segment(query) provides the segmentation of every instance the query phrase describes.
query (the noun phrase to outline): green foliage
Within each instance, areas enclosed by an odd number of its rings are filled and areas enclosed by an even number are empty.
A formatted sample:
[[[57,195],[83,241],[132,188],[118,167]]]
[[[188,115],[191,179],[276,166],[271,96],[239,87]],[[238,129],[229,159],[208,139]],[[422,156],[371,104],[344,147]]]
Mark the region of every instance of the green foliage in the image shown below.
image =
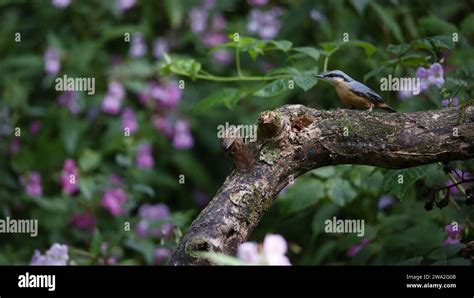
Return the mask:
[[[385,173],[383,181],[383,189],[387,192],[393,194],[402,201],[404,198],[406,193],[414,183],[426,176],[427,171],[425,166],[421,166],[417,167],[400,170],[391,170]]]
[[[51,1],[1,1],[0,12],[0,74],[0,217],[36,218],[40,222],[40,233],[35,240],[8,234],[0,247],[0,264],[28,264],[35,249],[45,250],[56,242],[69,245],[72,264],[105,264],[110,256],[122,265],[156,264],[154,253],[157,248],[172,250],[209,199],[216,193],[234,165],[224,157],[216,137],[216,127],[225,123],[253,124],[261,112],[287,104],[302,104],[322,110],[345,108],[330,85],[317,83],[316,74],[335,69],[342,70],[358,81],[364,80],[378,92],[376,82],[383,77],[415,77],[416,69],[438,63],[443,64],[445,83],[405,100],[398,100],[397,92],[380,92],[384,99],[399,111],[418,111],[441,108],[441,100],[449,93],[460,101],[459,122],[463,120],[464,110],[474,97],[474,17],[470,3],[463,1],[418,2],[338,1],[273,1],[257,9],[244,0],[216,1],[216,6],[206,10],[207,18],[202,32],[193,27],[192,9],[201,7],[200,1],[167,0],[163,1],[138,1],[128,10],[120,10],[114,1],[74,1],[63,9],[53,6]],[[281,193],[249,240],[260,242],[267,233],[280,233],[288,240],[289,256],[293,264],[329,265],[404,264],[463,265],[468,263],[456,253],[462,245],[443,246],[445,224],[457,221],[467,228],[466,218],[474,216],[460,194],[451,194],[461,211],[450,205],[441,211],[426,212],[423,207],[428,198],[418,185],[438,188],[448,182],[440,164],[400,170],[388,170],[355,165],[321,167],[299,177]],[[54,89],[54,78],[64,75],[96,78],[95,95],[77,92],[77,114],[58,102],[61,92]],[[139,237],[140,207],[147,205],[165,204],[170,210],[169,217],[149,225],[156,228],[165,223],[173,226],[169,237]],[[370,242],[356,255],[350,258],[346,252],[363,239],[351,234],[327,234],[324,229],[326,220],[333,217],[365,220],[365,236]],[[270,11],[275,5],[280,7],[283,16],[277,17],[278,33],[270,39],[248,30],[251,10]],[[177,121],[188,121],[193,144],[189,149],[176,149],[175,125],[168,134],[157,128],[160,119],[168,119],[174,126]],[[104,113],[102,106],[111,82],[119,82],[124,88],[120,114]],[[179,104],[172,108],[163,104],[167,97],[149,98],[152,84],[162,86],[176,82],[180,88]],[[76,192],[67,196],[62,189],[63,166],[66,159],[75,160],[79,175]],[[128,196],[120,215],[112,215],[103,205],[105,191],[119,188]],[[41,173],[42,194],[34,197],[27,194],[22,179],[33,172]],[[45,73],[45,52],[49,47],[58,50],[61,71],[55,75]],[[121,113],[125,107],[134,110],[138,126],[137,132],[125,137]],[[154,164],[151,168],[137,168],[137,154],[141,144],[151,144]],[[133,35],[142,34],[147,53],[139,57],[132,56]],[[96,222],[93,228],[81,229],[72,220],[81,214],[91,214]],[[209,254],[207,258],[219,264],[243,265],[232,256]],[[378,206],[380,198],[387,195],[400,199],[384,209]],[[19,149],[15,153],[13,131],[15,127],[22,128]],[[462,230],[461,244],[473,241],[472,228]],[[157,38],[168,42],[162,54],[154,55]],[[474,171],[473,161],[453,163],[454,167]],[[33,121],[41,122],[41,130],[35,134],[29,128]],[[215,16],[224,16],[226,23],[217,30]],[[220,44],[209,42],[209,34],[217,34]],[[312,20],[310,10],[320,13],[320,19]],[[13,42],[16,32],[21,32],[21,42]],[[125,41],[126,33],[131,34],[132,42]],[[459,41],[453,41],[453,33],[459,33]],[[124,223],[130,223],[130,231],[124,231]],[[218,60],[216,56],[224,53],[226,59]],[[120,176],[119,183],[110,178]],[[155,95],[164,89],[154,89]]]
[[[288,80],[286,79],[278,79],[266,85],[256,92],[254,94],[255,96],[266,97],[270,97],[278,95],[288,90]]]

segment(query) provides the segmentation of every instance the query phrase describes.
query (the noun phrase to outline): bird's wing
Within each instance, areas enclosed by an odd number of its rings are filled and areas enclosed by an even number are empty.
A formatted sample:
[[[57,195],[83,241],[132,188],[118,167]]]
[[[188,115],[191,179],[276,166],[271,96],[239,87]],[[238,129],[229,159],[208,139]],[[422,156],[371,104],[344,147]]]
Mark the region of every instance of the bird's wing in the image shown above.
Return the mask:
[[[365,85],[359,82],[355,81],[349,83],[351,88],[351,91],[359,96],[366,98],[372,102],[376,104],[376,103],[380,103],[384,102],[380,95]]]

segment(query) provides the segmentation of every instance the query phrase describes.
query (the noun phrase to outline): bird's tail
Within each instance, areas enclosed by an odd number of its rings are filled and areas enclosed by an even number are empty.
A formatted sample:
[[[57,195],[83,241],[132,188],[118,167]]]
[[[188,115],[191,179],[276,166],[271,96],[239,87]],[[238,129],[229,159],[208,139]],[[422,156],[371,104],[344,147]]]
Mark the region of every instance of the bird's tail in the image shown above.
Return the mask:
[[[382,104],[381,104],[377,107],[385,110],[386,110],[391,113],[396,113],[397,111],[388,105],[384,103]]]

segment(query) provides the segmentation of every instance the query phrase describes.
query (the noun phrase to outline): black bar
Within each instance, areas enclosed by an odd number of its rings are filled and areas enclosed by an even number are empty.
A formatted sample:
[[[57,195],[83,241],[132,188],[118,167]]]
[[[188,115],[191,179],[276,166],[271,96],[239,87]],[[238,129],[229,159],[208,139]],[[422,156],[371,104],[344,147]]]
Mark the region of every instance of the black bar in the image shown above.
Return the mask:
[[[29,295],[40,296],[88,296],[92,295],[109,296],[125,296],[136,297],[152,294],[156,297],[164,295],[189,295],[224,296],[227,288],[228,294],[252,294],[262,296],[273,295],[296,296],[305,295],[318,296],[325,292],[330,295],[371,296],[421,296],[452,297],[457,296],[472,297],[474,281],[474,270],[470,267],[401,267],[374,266],[368,267],[346,266],[326,266],[312,267],[308,266],[278,267],[165,267],[127,266],[66,266],[56,267],[14,266],[10,267],[0,267],[0,298]],[[56,278],[55,291],[51,292],[44,288],[18,288],[19,276],[27,272],[31,275],[55,274]],[[443,289],[425,288],[419,289],[407,288],[407,284],[427,282],[440,284],[451,283],[455,284],[456,288]],[[422,276],[429,275],[431,280],[419,280],[407,279],[407,275],[414,276]],[[436,276],[456,276],[456,279],[431,279]]]

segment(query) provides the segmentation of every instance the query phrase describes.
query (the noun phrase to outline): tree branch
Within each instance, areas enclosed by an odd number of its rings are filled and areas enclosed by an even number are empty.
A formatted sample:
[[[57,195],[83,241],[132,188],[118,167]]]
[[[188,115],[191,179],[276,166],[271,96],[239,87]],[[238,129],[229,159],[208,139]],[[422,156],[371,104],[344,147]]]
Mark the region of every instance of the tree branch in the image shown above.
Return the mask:
[[[236,147],[231,151],[237,167],[227,178],[213,199],[194,221],[174,252],[170,261],[170,265],[206,265],[210,264],[207,260],[196,257],[195,252],[218,252],[228,254],[234,254],[239,244],[245,241],[268,209],[277,195],[288,183],[291,176],[294,178],[310,170],[328,165],[349,164],[369,165],[394,169],[405,168],[437,162],[459,160],[464,160],[474,157],[474,105],[463,108],[448,108],[434,111],[410,113],[383,113],[348,110],[326,111],[315,110],[301,105],[287,105],[275,110],[262,113],[257,121],[258,129],[258,141]],[[250,157],[251,163],[243,167],[239,165],[239,150],[246,150],[244,155]]]

